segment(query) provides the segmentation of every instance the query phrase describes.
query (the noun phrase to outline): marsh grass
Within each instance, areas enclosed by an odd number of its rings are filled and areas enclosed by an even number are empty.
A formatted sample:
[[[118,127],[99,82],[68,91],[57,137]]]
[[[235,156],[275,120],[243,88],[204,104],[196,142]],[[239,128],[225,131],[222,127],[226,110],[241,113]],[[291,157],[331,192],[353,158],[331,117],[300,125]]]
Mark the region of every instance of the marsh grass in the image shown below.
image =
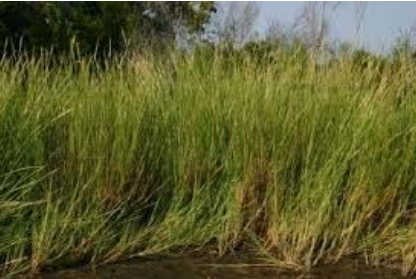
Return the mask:
[[[83,60],[47,70],[42,62],[28,59],[15,63],[4,60],[0,66],[0,256],[4,276],[24,271],[36,272],[45,268],[82,262],[103,263],[136,256],[209,247],[214,243],[219,255],[230,252],[244,244],[255,245],[260,257],[266,257],[278,266],[300,269],[323,263],[330,263],[351,255],[363,257],[372,265],[399,264],[405,274],[410,274],[415,270],[416,244],[416,68],[410,63],[403,63],[393,71],[370,61],[366,67],[358,68],[348,56],[334,64],[316,65],[306,59],[298,59],[296,52],[288,54],[276,52],[276,62],[261,65],[253,60],[213,55],[208,59],[201,54],[182,57],[173,53],[169,63],[151,56],[120,61],[107,66],[106,70],[91,72],[94,62]]]

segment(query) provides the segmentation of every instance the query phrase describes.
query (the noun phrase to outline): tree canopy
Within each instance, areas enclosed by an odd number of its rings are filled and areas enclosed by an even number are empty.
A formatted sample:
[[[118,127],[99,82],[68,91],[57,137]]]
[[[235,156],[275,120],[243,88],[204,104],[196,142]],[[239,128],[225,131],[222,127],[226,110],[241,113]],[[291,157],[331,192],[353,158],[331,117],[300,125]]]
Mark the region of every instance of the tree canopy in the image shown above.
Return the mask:
[[[52,49],[56,52],[67,52],[74,49],[84,54],[96,53],[101,54],[106,52],[123,50],[130,41],[141,42],[152,40],[167,42],[172,42],[179,30],[192,34],[202,32],[211,15],[215,11],[214,2],[195,2],[188,1],[184,2],[0,2],[0,43],[3,47],[3,51],[9,52],[27,50],[36,52],[42,49]]]

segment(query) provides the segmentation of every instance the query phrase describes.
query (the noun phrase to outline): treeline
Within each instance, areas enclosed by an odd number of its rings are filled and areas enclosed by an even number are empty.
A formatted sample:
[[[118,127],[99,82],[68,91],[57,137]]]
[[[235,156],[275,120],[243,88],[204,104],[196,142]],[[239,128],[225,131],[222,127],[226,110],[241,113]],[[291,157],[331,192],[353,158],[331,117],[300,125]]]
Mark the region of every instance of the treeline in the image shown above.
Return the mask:
[[[382,68],[389,64],[400,64],[402,60],[408,63],[416,60],[416,49],[409,33],[399,38],[387,53],[377,54],[359,47],[353,43],[334,43],[328,36],[330,24],[326,19],[324,3],[305,4],[305,8],[292,26],[282,26],[277,21],[269,23],[264,36],[259,36],[255,29],[255,23],[259,13],[258,6],[253,2],[224,4],[212,1],[198,2],[187,1],[181,2],[163,2],[0,2],[0,53],[2,57],[8,56],[21,57],[23,53],[31,56],[46,53],[56,55],[76,54],[78,56],[92,56],[96,58],[107,58],[114,54],[146,49],[156,54],[159,50],[178,48],[203,53],[205,58],[220,53],[224,60],[231,57],[236,61],[249,58],[256,60],[260,64],[274,62],[282,52],[296,53],[296,59],[322,64],[334,64],[346,57],[354,60],[356,65],[363,68],[380,64]],[[313,14],[321,16],[321,22],[312,22]]]
[[[152,47],[166,46],[174,42],[178,33],[194,34],[204,31],[205,25],[215,11],[214,2],[210,1],[197,3],[189,1],[183,2],[0,2],[0,43],[3,55],[8,55],[25,53],[36,54],[46,51],[58,54],[64,54],[74,51],[82,55],[95,55],[102,56],[126,50],[130,46],[140,47],[157,42]]]

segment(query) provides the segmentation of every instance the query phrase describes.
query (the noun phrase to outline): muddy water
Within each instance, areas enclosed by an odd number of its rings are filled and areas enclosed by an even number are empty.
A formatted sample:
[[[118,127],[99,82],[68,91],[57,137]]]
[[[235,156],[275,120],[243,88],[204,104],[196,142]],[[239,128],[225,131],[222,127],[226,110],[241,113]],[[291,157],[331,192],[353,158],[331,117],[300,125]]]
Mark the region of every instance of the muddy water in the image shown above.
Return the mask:
[[[230,259],[215,261],[209,259],[197,258],[168,258],[163,259],[147,259],[133,260],[117,264],[107,265],[91,270],[91,268],[82,268],[44,273],[35,278],[40,279],[85,279],[89,278],[108,279],[158,278],[165,279],[175,278],[179,279],[186,278],[213,278],[236,279],[245,278],[268,279],[344,279],[356,278],[383,279],[416,278],[416,277],[403,277],[400,272],[388,269],[378,269],[369,267],[356,260],[345,260],[340,263],[335,265],[319,267],[310,272],[305,273],[281,270],[254,263],[246,264],[236,259]]]

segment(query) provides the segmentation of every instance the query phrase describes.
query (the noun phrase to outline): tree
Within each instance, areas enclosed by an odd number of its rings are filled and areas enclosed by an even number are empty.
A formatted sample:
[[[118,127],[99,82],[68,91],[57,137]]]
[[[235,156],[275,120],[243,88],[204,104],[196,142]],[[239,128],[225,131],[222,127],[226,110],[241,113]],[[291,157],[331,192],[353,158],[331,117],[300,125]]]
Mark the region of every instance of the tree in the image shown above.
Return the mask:
[[[408,62],[416,62],[416,25],[413,26],[405,30],[401,30],[401,33],[394,43],[391,48],[391,57],[394,63]]]
[[[51,40],[48,23],[46,19],[44,6],[43,3],[37,2],[0,2],[0,42],[3,48],[9,51],[15,50],[17,51],[23,47],[30,49],[38,45],[49,44]]]
[[[35,52],[43,48],[49,49],[53,48],[55,52],[66,53],[74,48],[82,54],[90,54],[95,53],[104,55],[110,52],[115,52],[123,50],[129,45],[146,41],[163,41],[169,43],[173,42],[179,29],[189,33],[202,32],[206,23],[210,18],[211,14],[215,11],[213,2],[207,2],[197,3],[189,1],[185,2],[15,2],[11,3],[5,2],[0,2],[0,43],[8,46],[4,49],[9,53],[18,46],[28,51]]]
[[[327,40],[329,36],[329,30],[330,26],[329,19],[330,15],[338,8],[340,2],[335,2],[331,4],[327,4],[329,2],[315,1],[313,2],[306,2],[303,7],[302,11],[297,20],[297,25],[295,29],[298,29],[298,37],[302,39],[304,43],[308,48],[315,59],[317,58],[318,52],[322,55],[327,46]]]
[[[359,1],[354,4],[355,12],[355,28],[354,32],[353,43],[355,46],[358,44],[358,40],[361,28],[363,23],[367,5],[367,3],[362,1]]]
[[[230,3],[219,5],[219,11],[217,15],[213,20],[212,25],[212,40],[227,44],[231,44],[237,46],[241,46],[255,37],[255,31],[254,29],[256,20],[259,13],[259,9],[256,3],[252,2],[232,2]]]

